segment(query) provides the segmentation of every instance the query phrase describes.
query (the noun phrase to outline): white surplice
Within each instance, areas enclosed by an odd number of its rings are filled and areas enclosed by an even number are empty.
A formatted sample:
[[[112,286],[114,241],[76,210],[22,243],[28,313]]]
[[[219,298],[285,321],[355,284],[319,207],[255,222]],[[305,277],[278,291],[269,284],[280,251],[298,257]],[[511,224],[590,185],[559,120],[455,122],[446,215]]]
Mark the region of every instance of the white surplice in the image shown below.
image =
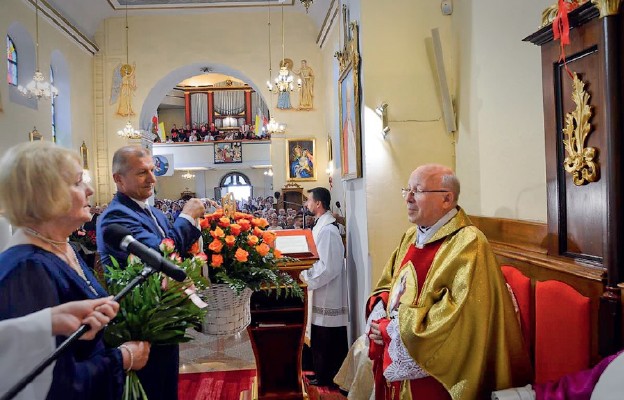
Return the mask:
[[[2,356],[0,360],[0,395],[5,393],[16,383],[33,369],[50,354],[55,350],[55,339],[51,331],[51,310],[47,308],[23,317],[0,321],[0,352]],[[13,399],[28,400],[34,400],[45,399],[51,385],[54,362],[37,377]]]
[[[308,329],[305,336],[310,337],[309,328],[310,324],[326,327],[348,326],[347,280],[344,259],[344,246],[338,228],[334,225],[335,219],[329,211],[318,218],[312,232],[319,256],[319,260],[309,269],[301,273],[301,278],[308,284],[308,290],[312,291],[308,316]]]

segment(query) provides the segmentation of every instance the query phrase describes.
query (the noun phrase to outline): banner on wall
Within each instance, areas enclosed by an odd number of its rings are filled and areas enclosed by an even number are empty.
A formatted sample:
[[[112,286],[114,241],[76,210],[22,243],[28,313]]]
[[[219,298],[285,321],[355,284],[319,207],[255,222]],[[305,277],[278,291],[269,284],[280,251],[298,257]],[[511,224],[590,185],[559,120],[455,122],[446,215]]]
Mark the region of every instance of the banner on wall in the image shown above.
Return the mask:
[[[174,176],[174,165],[173,154],[165,154],[163,155],[154,155],[153,160],[155,167],[154,174],[157,176]]]
[[[158,134],[161,139],[161,141],[164,143],[166,141],[166,137],[165,128],[164,122],[160,122],[158,125]]]

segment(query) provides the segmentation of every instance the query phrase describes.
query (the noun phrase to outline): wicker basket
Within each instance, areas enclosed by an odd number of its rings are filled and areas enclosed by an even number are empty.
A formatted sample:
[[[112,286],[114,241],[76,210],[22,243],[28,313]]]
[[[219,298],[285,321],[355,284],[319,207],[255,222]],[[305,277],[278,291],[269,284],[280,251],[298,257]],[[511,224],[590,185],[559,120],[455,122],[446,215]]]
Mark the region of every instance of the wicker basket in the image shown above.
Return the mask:
[[[202,325],[203,333],[213,335],[232,335],[242,331],[251,323],[250,304],[250,299],[253,292],[250,288],[245,288],[238,296],[227,284],[212,284],[210,287],[201,293],[203,297],[208,305],[208,312]]]

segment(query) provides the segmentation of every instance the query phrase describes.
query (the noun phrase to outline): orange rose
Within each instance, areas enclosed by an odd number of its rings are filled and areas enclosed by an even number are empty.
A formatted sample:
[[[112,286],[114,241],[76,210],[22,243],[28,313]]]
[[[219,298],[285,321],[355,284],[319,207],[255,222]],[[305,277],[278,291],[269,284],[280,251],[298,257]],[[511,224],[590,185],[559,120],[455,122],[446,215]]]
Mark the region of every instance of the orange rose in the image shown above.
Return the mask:
[[[216,267],[214,268],[220,267],[223,263],[223,256],[219,254],[213,254],[211,260],[211,266]]]
[[[212,231],[210,231],[211,236],[215,239],[218,238],[222,238],[225,236],[224,232],[220,227],[216,227],[216,229]]]
[[[245,218],[246,214],[241,212],[238,212],[238,211],[234,213],[234,219],[236,220],[238,219]]]
[[[275,258],[282,258],[282,253],[277,248],[276,250],[275,248],[274,253]]]
[[[206,230],[210,228],[210,219],[208,218],[203,218],[205,219],[201,219],[199,224],[201,229],[202,230]]]
[[[254,218],[253,217],[252,222],[253,225],[258,227],[263,228],[267,227],[269,224],[267,220],[263,218]]]
[[[197,242],[194,242],[188,251],[191,255],[196,255],[200,252],[199,241],[195,241]]]
[[[210,244],[208,247],[209,249],[215,253],[220,253],[221,250],[223,246],[223,243],[218,239],[214,239]]]
[[[225,242],[228,247],[232,247],[235,243],[236,242],[236,238],[234,236],[230,235],[229,235],[224,238]]]
[[[275,239],[275,234],[269,231],[264,231],[263,234],[263,241],[268,244],[271,245],[274,243]]]
[[[238,248],[236,252],[235,253],[235,259],[240,262],[245,262],[249,259],[248,258],[249,253],[241,248]]]
[[[265,243],[261,243],[260,245],[255,246],[255,248],[259,255],[262,257],[266,256],[269,252],[270,251],[270,247]]]
[[[219,217],[218,225],[224,228],[228,227],[230,224],[230,219],[227,217],[221,217],[220,219]]]
[[[238,224],[235,223],[230,225],[230,233],[231,231],[232,235],[237,236],[240,234],[241,230],[241,226]]]
[[[212,215],[212,219],[215,220],[220,219],[224,214],[222,209],[217,209]]]
[[[262,235],[264,231],[256,226],[253,230],[253,234],[259,237],[262,237]]]
[[[251,228],[251,224],[250,220],[246,219],[239,219],[238,221],[237,219],[237,224],[241,226],[241,230],[244,232],[249,231]]]
[[[259,238],[257,236],[253,235],[249,235],[247,239],[247,241],[248,245],[253,246],[254,246],[259,242]]]

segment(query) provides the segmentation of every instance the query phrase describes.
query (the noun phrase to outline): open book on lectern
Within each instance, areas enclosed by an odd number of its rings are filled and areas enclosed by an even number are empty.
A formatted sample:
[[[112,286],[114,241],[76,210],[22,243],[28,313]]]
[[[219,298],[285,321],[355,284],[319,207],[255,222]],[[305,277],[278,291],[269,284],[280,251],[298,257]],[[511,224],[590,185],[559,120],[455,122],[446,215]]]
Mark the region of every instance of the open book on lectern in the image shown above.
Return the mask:
[[[291,257],[303,259],[314,258],[318,258],[318,253],[313,238],[311,230],[307,229],[289,229],[287,230],[279,230],[273,231],[276,235],[275,248],[279,250],[284,255]]]

